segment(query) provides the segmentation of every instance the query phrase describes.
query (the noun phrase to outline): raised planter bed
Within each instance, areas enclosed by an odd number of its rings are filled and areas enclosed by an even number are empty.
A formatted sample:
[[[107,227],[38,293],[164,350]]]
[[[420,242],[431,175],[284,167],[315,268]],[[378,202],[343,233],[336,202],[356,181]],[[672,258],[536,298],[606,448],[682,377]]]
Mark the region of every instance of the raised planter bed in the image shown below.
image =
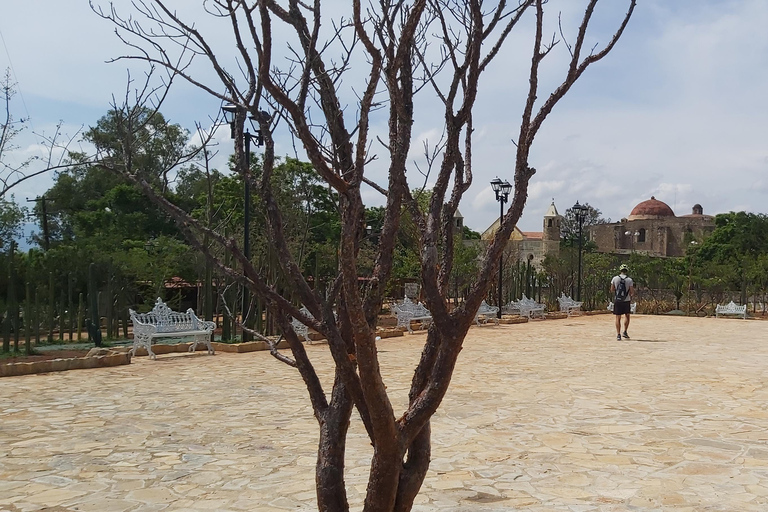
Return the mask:
[[[526,323],[530,320],[527,316],[511,315],[503,315],[499,322],[501,324],[515,324]]]
[[[130,364],[131,358],[130,354],[109,350],[107,354],[82,357],[62,358],[25,362],[15,362],[4,364],[0,364],[0,377],[15,376],[62,371],[116,366]]]
[[[117,366],[131,363],[130,346],[106,348],[101,354],[82,357],[73,357],[49,358],[33,361],[0,363],[0,377],[13,376],[92,368]],[[267,342],[259,341],[229,344],[214,341],[212,345],[216,352],[241,353],[268,350]],[[188,353],[191,343],[180,343],[176,344],[153,344],[152,349],[155,354]],[[402,337],[403,333],[403,328],[378,328],[376,334],[379,338]],[[136,350],[135,356],[148,356],[145,348],[141,347]],[[288,343],[284,340],[278,344],[278,349],[288,349]],[[326,340],[315,333],[317,337],[312,336],[314,341],[323,342]]]

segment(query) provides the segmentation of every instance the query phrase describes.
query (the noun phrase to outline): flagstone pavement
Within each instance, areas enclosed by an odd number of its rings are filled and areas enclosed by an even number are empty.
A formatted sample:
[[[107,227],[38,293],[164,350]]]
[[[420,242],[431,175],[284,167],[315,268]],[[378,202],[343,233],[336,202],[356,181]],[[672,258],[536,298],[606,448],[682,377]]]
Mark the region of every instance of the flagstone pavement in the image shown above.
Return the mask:
[[[415,511],[496,511],[505,510],[583,512],[656,511],[767,511],[768,503],[768,321],[633,315],[629,340],[616,342],[611,316],[603,315],[471,328],[448,395],[433,420],[433,460]],[[317,427],[297,372],[263,352],[236,354],[158,356],[157,362],[135,357],[131,365],[0,379],[0,511],[288,511],[316,510],[313,484]],[[383,340],[380,344],[381,365],[397,411],[403,408],[412,371],[418,359],[424,333]],[[347,464],[347,482],[352,510],[362,508],[371,448],[356,415],[350,431]],[[333,377],[326,345],[307,346],[326,384]]]

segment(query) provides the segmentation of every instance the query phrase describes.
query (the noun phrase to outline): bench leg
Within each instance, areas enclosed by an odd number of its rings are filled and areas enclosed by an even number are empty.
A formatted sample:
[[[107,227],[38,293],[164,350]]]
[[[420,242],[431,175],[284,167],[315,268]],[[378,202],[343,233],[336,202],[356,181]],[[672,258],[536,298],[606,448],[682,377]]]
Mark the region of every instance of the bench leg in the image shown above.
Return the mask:
[[[409,331],[412,335],[413,331],[411,327],[411,317],[409,316],[406,318],[402,317],[398,317],[398,327],[403,326],[401,327],[406,327],[408,331]]]
[[[200,334],[194,335],[194,340],[193,344],[189,347],[189,352],[194,352],[198,344],[202,344],[206,345],[209,355],[213,355],[215,352],[211,344],[210,339],[210,334]]]
[[[136,355],[136,350],[141,347],[145,348],[150,359],[155,360],[156,356],[153,352],[151,346],[152,338],[151,334],[147,333],[138,332],[134,332],[134,341],[132,349],[130,351],[132,357]]]

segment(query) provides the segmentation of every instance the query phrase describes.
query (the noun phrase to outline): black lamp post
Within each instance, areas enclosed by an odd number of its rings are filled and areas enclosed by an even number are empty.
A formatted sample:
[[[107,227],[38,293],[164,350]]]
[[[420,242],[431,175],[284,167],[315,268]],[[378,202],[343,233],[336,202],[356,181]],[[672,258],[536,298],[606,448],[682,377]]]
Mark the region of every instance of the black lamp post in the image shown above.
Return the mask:
[[[244,190],[244,221],[243,254],[249,261],[251,256],[250,247],[250,207],[251,199],[249,175],[251,165],[250,160],[250,150],[252,139],[258,147],[264,144],[262,131],[253,123],[257,120],[253,115],[248,116],[255,133],[251,134],[247,128],[243,134],[245,155],[245,171],[243,172]],[[231,138],[234,139],[236,135],[236,120],[238,111],[243,108],[232,104],[227,104],[222,107],[223,115],[226,122],[230,125],[231,131]],[[249,299],[249,295],[246,288],[244,288],[242,302],[242,317],[243,325],[246,326],[246,316],[248,309]],[[243,328],[242,341],[244,342],[249,341],[248,333]],[[267,112],[261,112],[262,117],[267,121],[271,118]]]
[[[689,248],[686,252],[686,255],[690,256],[689,261],[689,267],[688,290],[688,295],[687,314],[690,314],[691,295],[692,287],[692,268],[696,254],[696,247],[699,243],[695,240],[691,240],[689,244]]]
[[[582,269],[582,233],[583,223],[586,217],[589,208],[585,205],[580,205],[578,201],[572,208],[578,222],[579,227],[578,242],[578,265],[577,288],[577,301],[581,301],[581,291]]]
[[[508,200],[509,194],[512,189],[512,185],[507,181],[502,181],[497,177],[491,181],[491,187],[495,193],[496,199],[500,204],[499,229],[501,228],[504,210],[504,205]],[[498,309],[497,316],[501,320],[503,304],[502,302],[503,262],[503,250],[502,252],[499,264],[498,300]]]

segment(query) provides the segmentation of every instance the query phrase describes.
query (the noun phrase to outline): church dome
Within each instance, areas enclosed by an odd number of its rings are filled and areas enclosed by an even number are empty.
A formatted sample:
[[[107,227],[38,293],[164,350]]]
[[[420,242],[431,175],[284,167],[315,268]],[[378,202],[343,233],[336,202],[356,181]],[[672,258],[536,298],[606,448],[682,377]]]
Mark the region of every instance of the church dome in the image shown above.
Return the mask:
[[[673,210],[665,203],[656,199],[652,196],[650,199],[637,204],[630,214],[627,220],[634,220],[669,217],[675,217]]]

